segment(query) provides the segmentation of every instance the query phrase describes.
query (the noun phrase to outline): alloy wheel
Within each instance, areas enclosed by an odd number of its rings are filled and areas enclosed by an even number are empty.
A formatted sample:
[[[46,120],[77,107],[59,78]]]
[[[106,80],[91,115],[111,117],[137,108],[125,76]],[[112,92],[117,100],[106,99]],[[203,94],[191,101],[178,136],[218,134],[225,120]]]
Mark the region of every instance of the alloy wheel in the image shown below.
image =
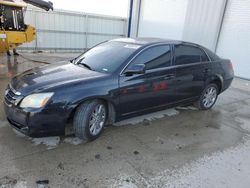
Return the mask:
[[[104,125],[106,117],[106,109],[104,105],[102,104],[98,104],[95,108],[90,116],[89,125],[89,127],[90,133],[94,136],[98,135],[102,129]]]
[[[204,106],[204,107],[209,108],[215,103],[217,96],[217,89],[213,86],[209,87],[208,87],[205,92],[203,97],[202,102]]]

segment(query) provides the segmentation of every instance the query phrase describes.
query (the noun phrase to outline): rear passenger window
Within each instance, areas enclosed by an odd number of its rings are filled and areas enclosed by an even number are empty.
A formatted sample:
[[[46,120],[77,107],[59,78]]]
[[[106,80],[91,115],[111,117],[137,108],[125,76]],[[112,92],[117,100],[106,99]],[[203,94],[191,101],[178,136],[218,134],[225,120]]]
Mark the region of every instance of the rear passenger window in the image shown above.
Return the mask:
[[[201,60],[202,62],[206,62],[209,61],[208,57],[205,52],[201,50]]]
[[[205,53],[200,49],[196,47],[185,45],[176,45],[175,48],[175,65],[180,65],[194,63],[206,61],[209,61]]]
[[[152,47],[146,50],[137,56],[131,65],[138,64],[145,64],[147,70],[159,68],[167,67],[171,65],[171,50],[169,45],[160,45],[162,46],[158,46]]]

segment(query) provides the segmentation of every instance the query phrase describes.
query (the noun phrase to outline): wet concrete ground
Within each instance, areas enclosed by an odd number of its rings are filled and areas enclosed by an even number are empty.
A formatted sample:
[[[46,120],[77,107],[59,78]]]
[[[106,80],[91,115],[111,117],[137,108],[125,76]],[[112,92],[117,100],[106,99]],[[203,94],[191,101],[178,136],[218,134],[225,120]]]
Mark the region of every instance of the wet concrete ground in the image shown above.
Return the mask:
[[[113,126],[107,127],[99,139],[90,143],[83,143],[79,140],[71,137],[57,137],[38,139],[28,138],[14,132],[7,123],[1,104],[0,113],[0,187],[6,185],[13,187],[37,187],[36,180],[49,180],[49,187],[182,187],[236,187],[247,187],[250,183],[250,164],[247,159],[250,155],[249,133],[250,129],[250,81],[235,79],[230,89],[220,95],[214,108],[208,111],[199,111],[193,108],[176,108],[125,121]],[[10,78],[17,73],[42,64],[32,62],[21,57],[11,58],[0,56],[0,99],[2,104],[4,90]],[[76,54],[23,54],[30,59],[37,59],[48,62],[52,62],[74,56]]]

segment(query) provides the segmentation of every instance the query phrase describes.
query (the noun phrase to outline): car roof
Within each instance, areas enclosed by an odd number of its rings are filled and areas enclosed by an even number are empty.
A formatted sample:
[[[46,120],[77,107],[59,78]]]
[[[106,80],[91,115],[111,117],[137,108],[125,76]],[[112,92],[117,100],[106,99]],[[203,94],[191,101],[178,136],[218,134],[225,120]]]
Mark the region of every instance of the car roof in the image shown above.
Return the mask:
[[[185,41],[168,39],[158,38],[151,38],[145,37],[143,38],[119,38],[110,40],[108,40],[112,42],[112,41],[124,43],[138,45],[140,45],[140,49],[151,45],[164,44],[171,44],[180,45],[178,44],[188,45],[192,46],[197,47],[205,51],[208,57],[212,60],[216,60],[220,59],[220,57],[210,50],[203,46],[195,43]]]
[[[110,40],[111,41],[121,42],[130,44],[134,44],[144,46],[154,44],[163,44],[161,43],[170,44],[186,44],[193,45],[198,47],[202,47],[200,45],[193,43],[184,41],[176,40],[167,39],[159,38],[150,38],[146,37],[144,38],[121,38]]]

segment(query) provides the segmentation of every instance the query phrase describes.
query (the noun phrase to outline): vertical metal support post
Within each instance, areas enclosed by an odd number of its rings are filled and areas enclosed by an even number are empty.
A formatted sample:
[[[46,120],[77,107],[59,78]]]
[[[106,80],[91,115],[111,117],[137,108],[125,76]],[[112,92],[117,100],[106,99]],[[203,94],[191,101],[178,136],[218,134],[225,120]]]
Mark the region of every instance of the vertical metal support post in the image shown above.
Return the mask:
[[[220,25],[218,33],[216,37],[216,40],[214,52],[216,53],[217,51],[218,46],[219,42],[219,39],[221,35],[222,26],[224,21],[225,16],[228,4],[228,0],[225,0],[225,3],[223,11],[223,15],[222,16]]]
[[[38,52],[38,34],[36,30],[35,46],[35,52]],[[32,14],[34,14],[35,26],[33,27],[37,28],[37,15],[35,11],[31,11]]]
[[[86,13],[85,18],[85,52],[88,48],[88,16]]]
[[[129,14],[128,25],[128,35],[127,33],[128,37],[130,37],[131,33],[131,29],[132,19],[133,3],[133,0],[130,0]]]

